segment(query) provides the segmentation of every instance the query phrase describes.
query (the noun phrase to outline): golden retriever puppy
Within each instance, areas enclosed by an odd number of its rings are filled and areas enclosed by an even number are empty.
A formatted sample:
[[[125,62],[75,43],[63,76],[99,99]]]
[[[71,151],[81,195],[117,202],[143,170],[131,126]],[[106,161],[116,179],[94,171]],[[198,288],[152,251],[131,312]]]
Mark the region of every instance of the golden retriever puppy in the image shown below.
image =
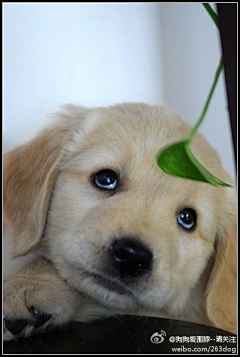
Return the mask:
[[[215,326],[228,331],[236,330],[236,195],[234,187],[215,187],[207,183],[171,176],[163,172],[157,165],[156,158],[159,151],[172,143],[185,139],[191,127],[168,108],[129,103],[105,108],[87,108],[70,105],[57,114],[52,125],[31,141],[8,153],[5,160],[4,189],[5,236],[4,243],[4,305],[5,339],[27,336],[74,320],[83,321],[112,314],[128,314],[145,315],[177,319]],[[191,145],[193,152],[204,166],[220,179],[232,185],[232,181],[222,168],[219,156],[201,135],[197,134]]]

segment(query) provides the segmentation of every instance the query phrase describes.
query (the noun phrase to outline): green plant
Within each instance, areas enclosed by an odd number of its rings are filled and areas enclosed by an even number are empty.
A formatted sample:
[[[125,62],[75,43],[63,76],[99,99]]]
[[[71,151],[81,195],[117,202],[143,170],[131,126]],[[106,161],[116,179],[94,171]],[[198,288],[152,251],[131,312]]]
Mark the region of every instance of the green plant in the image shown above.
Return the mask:
[[[223,63],[222,59],[221,59],[217,68],[211,87],[199,118],[186,139],[182,142],[178,142],[166,148],[158,154],[157,161],[158,164],[161,169],[168,174],[189,179],[207,182],[215,186],[231,186],[226,183],[220,180],[214,176],[207,170],[206,170],[196,158],[191,151],[190,146],[191,141],[196,133],[205,116],[211,100],[219,78],[221,73],[223,69]],[[203,3],[204,6],[217,26],[218,28],[218,16],[208,3]]]

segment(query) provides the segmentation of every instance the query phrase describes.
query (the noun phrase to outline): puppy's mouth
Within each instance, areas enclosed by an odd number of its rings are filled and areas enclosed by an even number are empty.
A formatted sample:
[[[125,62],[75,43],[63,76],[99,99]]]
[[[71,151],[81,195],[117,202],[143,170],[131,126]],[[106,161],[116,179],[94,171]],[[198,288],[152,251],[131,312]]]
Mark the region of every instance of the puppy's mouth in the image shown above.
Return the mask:
[[[123,283],[119,281],[111,280],[111,279],[100,275],[95,273],[92,273],[84,271],[84,272],[88,277],[92,278],[93,282],[108,290],[116,293],[120,295],[127,295],[131,294],[129,290],[127,288]]]
[[[99,270],[89,267],[85,267],[73,264],[74,263],[68,263],[68,267],[70,265],[75,269],[70,269],[70,273],[68,270],[66,275],[66,271],[63,277],[67,284],[73,287],[79,291],[102,304],[114,309],[126,311],[126,309],[129,311],[135,310],[138,305],[139,305],[138,298],[132,289],[132,287],[128,287],[120,278],[117,278],[106,275]]]

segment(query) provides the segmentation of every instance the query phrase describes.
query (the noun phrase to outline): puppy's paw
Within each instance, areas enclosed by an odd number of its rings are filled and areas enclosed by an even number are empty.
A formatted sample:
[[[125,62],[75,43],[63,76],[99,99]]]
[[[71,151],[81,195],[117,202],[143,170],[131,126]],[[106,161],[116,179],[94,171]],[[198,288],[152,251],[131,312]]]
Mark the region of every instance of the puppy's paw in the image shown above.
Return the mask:
[[[35,334],[44,332],[49,329],[66,323],[72,320],[79,302],[79,295],[74,292],[55,274],[43,272],[45,273],[34,274],[24,273],[16,275],[4,281],[3,298],[4,322],[4,340],[16,339],[20,337],[26,337]]]
[[[51,324],[51,320],[52,316],[53,315],[44,313],[37,311],[35,307],[31,308],[34,319],[34,322],[26,319],[22,319],[4,318],[4,333],[3,337],[4,341],[16,339],[19,337],[26,337],[38,333],[44,332],[50,328],[54,328],[54,324]]]

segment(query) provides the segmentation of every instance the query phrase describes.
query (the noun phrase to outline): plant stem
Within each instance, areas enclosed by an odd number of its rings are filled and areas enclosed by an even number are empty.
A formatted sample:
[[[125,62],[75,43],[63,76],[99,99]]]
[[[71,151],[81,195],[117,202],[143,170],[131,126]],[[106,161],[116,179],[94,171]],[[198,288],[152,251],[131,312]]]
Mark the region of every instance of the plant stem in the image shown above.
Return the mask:
[[[202,3],[205,8],[218,28],[219,28],[219,22],[217,13],[216,13],[210,5],[209,3]]]
[[[223,70],[223,64],[222,57],[217,68],[212,85],[209,92],[208,96],[206,100],[201,114],[197,122],[191,131],[187,139],[188,142],[192,139],[196,132],[198,128],[201,124],[204,118],[208,108],[217,83],[222,70]]]

